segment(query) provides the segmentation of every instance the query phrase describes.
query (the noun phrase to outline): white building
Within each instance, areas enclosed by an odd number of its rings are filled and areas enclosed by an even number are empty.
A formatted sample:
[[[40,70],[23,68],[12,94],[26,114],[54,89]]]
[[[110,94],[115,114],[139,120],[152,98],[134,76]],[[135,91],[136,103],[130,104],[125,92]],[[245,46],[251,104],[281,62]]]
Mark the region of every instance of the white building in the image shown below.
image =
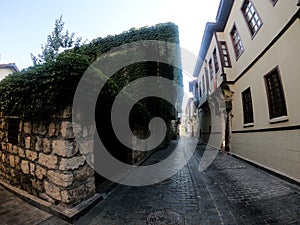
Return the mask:
[[[15,72],[18,72],[19,71],[16,65],[14,64],[16,63],[9,63],[7,64],[0,64],[0,80],[1,80],[6,76]]]
[[[300,68],[299,57],[300,47],[299,43],[300,37],[300,19],[299,1],[295,0],[284,1],[278,0],[221,0],[215,23],[207,23],[194,73],[199,91],[199,108],[200,140],[206,142],[216,135],[220,137],[220,145],[215,147],[221,147],[240,157],[294,180],[300,181],[300,105],[298,98]]]

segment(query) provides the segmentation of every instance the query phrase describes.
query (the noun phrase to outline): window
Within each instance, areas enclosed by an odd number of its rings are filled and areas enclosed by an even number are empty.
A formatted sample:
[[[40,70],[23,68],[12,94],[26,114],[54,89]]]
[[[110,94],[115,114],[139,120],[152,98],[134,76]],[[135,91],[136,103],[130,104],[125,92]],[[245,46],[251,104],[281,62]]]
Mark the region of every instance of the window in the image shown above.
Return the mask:
[[[204,95],[206,91],[205,86],[205,78],[203,74],[202,78],[202,82],[203,88],[202,87],[203,91],[203,93]]]
[[[19,128],[20,120],[17,118],[9,118],[8,121],[8,143],[10,143],[14,145],[18,145],[18,140]]]
[[[215,69],[215,73],[217,73],[219,70],[219,64],[217,55],[216,51],[216,47],[213,52],[213,57]]]
[[[286,102],[285,101],[284,93],[279,73],[278,68],[276,68],[266,75],[265,76],[265,80],[267,95],[268,96],[269,110],[270,119],[276,118],[284,116],[287,116]]]
[[[201,98],[202,97],[202,93],[201,82],[199,82],[199,97]]]
[[[227,45],[225,41],[220,41],[221,53],[221,57],[223,64],[224,67],[231,67],[231,64],[228,50]]]
[[[244,16],[246,20],[252,36],[253,37],[257,32],[262,25],[262,22],[254,6],[250,0],[245,0],[244,5],[243,3],[242,9]]]
[[[214,73],[213,71],[212,60],[212,59],[209,60],[209,66],[210,78],[212,81]]]
[[[239,58],[244,51],[244,49],[243,45],[241,41],[241,39],[235,25],[234,26],[232,29],[230,34],[232,39],[233,44],[237,60]]]
[[[253,116],[253,112],[252,99],[251,95],[250,86],[249,88],[242,92],[242,98],[243,110],[244,120],[244,124],[249,124],[254,122]]]
[[[277,0],[270,0],[273,5],[274,6],[277,2]]]
[[[199,97],[199,93],[198,84],[196,81],[194,88],[195,88],[194,91],[194,95],[197,100]]]

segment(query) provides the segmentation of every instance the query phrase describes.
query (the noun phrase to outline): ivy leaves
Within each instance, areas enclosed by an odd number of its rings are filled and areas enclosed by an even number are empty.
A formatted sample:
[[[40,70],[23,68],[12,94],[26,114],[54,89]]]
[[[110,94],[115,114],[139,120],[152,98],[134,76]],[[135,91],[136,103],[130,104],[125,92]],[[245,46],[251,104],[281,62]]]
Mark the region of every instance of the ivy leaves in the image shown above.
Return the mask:
[[[67,106],[72,105],[74,93],[82,76],[91,63],[100,55],[114,48],[124,44],[142,40],[161,40],[175,43],[179,43],[178,29],[176,25],[171,23],[161,24],[151,27],[144,27],[140,29],[131,29],[118,35],[111,35],[105,38],[97,38],[90,43],[79,46],[79,41],[74,40],[74,34],[67,33],[62,34],[64,24],[61,17],[56,23],[54,31],[49,35],[47,44],[44,46],[42,55],[37,56],[35,66],[29,68],[20,72],[12,74],[8,76],[0,82],[0,110],[7,115],[16,115],[29,120],[35,120],[44,119],[56,113]],[[104,99],[113,99],[125,85],[138,78],[144,76],[157,73],[158,70],[160,75],[175,80],[180,86],[182,83],[182,76],[181,72],[169,66],[155,63],[137,63],[120,70],[111,78],[104,89]],[[136,118],[141,115],[145,116],[154,111],[147,108],[152,107],[152,103],[146,101],[136,105],[133,119],[139,123],[148,118],[148,115],[140,121]],[[158,104],[155,111],[160,112],[166,108],[163,103]],[[71,46],[75,47],[58,54],[60,47],[67,48]]]
[[[72,53],[63,53],[58,56],[55,62],[50,62],[30,68],[28,70],[12,74],[6,77],[0,84],[0,103],[1,111],[8,115],[15,115],[34,120],[42,118],[40,117],[48,116],[67,106],[72,104],[73,95],[77,85],[82,75],[89,65],[89,61],[85,56]]]

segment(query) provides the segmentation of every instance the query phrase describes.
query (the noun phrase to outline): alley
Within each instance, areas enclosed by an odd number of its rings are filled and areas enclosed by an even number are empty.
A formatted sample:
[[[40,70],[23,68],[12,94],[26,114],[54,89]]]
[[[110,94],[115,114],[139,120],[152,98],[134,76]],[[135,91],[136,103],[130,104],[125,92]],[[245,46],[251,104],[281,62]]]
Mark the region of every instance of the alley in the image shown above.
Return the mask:
[[[197,145],[196,151],[187,165],[172,177],[155,185],[139,187],[133,187],[120,185],[86,214],[77,221],[74,225],[168,225],[183,224],[187,225],[224,224],[228,225],[241,224],[300,224],[300,189],[245,162],[230,155],[219,153],[213,163],[203,172],[198,171],[199,163],[205,150],[210,152],[211,148],[201,145]],[[0,203],[0,224],[10,224],[14,225],[29,224],[52,225],[69,224],[62,220],[30,205],[8,191],[1,187],[0,192],[1,196]],[[178,142],[173,141],[168,149],[162,149],[151,156],[145,163],[149,165],[167,157]]]
[[[126,225],[187,224],[191,225],[210,224],[300,224],[300,189],[284,181],[229,155],[219,153],[211,166],[205,172],[199,172],[198,168],[201,157],[206,147],[205,145],[198,145],[195,153],[187,165],[171,178],[157,184],[149,186],[139,187],[120,186],[109,195],[106,199],[102,201],[79,220],[76,224],[80,225],[84,224],[105,225]],[[152,160],[154,162],[160,158],[164,158],[176,143],[172,143],[171,147],[166,150],[161,150],[148,159],[148,162]]]

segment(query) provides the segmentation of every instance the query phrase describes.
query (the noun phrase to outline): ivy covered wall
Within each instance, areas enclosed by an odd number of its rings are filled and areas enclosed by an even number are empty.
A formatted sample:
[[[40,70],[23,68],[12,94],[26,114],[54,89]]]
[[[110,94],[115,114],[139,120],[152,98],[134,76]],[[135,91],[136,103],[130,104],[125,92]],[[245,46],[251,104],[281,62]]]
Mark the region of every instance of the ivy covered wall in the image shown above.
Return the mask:
[[[144,40],[159,40],[179,44],[178,27],[171,22],[150,27],[144,27],[140,29],[132,29],[121,34],[93,40],[89,43],[61,53],[53,61],[49,61],[41,65],[34,66],[8,76],[0,82],[0,143],[0,179],[54,204],[59,204],[72,206],[95,193],[94,180],[102,182],[103,178],[99,175],[94,175],[94,171],[84,162],[76,144],[72,126],[72,116],[71,109],[75,91],[80,80],[87,69],[101,54],[124,44]],[[98,97],[96,108],[96,118],[90,118],[96,122],[96,127],[104,145],[114,157],[127,163],[136,163],[144,157],[144,152],[131,151],[122,145],[115,135],[110,118],[112,105],[116,96],[122,88],[136,79],[147,76],[159,76],[167,78],[182,86],[182,74],[180,69],[163,63],[155,62],[140,62],[125,67],[116,72],[106,83]],[[148,125],[150,119],[157,116],[163,118],[168,126],[176,118],[173,107],[165,100],[153,97],[148,97],[134,105],[129,120],[133,133],[142,138],[149,136]],[[176,60],[180,60],[180,52],[165,52],[161,53]],[[181,93],[173,93],[180,105]],[[67,109],[68,113],[66,117],[62,116]],[[17,121],[13,126],[12,121]]]
[[[117,35],[110,35],[104,38],[98,38],[87,44],[66,51],[60,54],[55,61],[51,61],[34,67],[30,67],[22,71],[8,76],[0,82],[0,109],[6,115],[15,115],[28,120],[37,120],[44,119],[62,109],[72,104],[74,93],[81,77],[90,64],[97,59],[98,56],[118,46],[136,41],[147,40],[157,40],[170,42],[179,44],[179,39],[178,28],[174,23],[157,24],[151,27],[145,27],[138,29],[133,28],[127,31]],[[128,83],[140,77],[156,74],[173,80],[180,85],[182,85],[182,74],[180,70],[171,66],[158,63],[145,62],[147,63],[138,63],[130,66],[118,72],[110,81],[104,95],[111,96],[115,95]],[[175,56],[180,60],[180,54]],[[143,109],[149,112],[149,106],[148,109]],[[157,110],[161,112],[166,110]]]
[[[3,116],[11,116],[19,118],[23,124],[29,123],[42,123],[49,124],[53,119],[53,115],[57,115],[72,105],[75,91],[82,76],[89,66],[100,56],[104,53],[117,47],[129,43],[145,40],[156,40],[169,42],[179,44],[179,39],[178,28],[174,23],[157,24],[152,27],[145,27],[138,29],[133,28],[127,31],[117,35],[111,35],[104,38],[98,38],[86,44],[65,51],[59,54],[53,61],[49,61],[41,65],[34,66],[8,76],[0,82],[0,110]],[[139,78],[149,76],[159,76],[167,78],[182,86],[182,74],[180,69],[174,67],[163,63],[155,62],[139,62],[125,67],[116,72],[106,83],[98,97],[96,108],[96,118],[89,119],[96,121],[97,130],[104,145],[111,153],[115,157],[120,160],[127,163],[135,163],[144,157],[132,151],[120,143],[113,130],[110,118],[112,105],[117,94],[129,83]],[[169,127],[172,120],[176,119],[175,110],[167,101],[153,97],[148,97],[135,104],[131,112],[129,120],[132,131],[141,138],[146,138],[149,134],[148,125],[151,118],[155,117],[159,117],[163,118]],[[171,52],[165,51],[160,52],[159,48],[157,54],[162,54],[166,57],[180,61],[180,51],[175,51]],[[7,137],[0,141],[20,148],[22,144],[21,134],[15,143],[8,143]],[[174,93],[174,98],[178,99],[179,105],[181,93]],[[0,152],[4,152],[7,150],[0,148]],[[38,163],[38,158],[31,164]],[[49,137],[49,141],[53,141],[53,137]],[[165,141],[169,138],[167,134]],[[136,158],[132,159],[133,154]]]

